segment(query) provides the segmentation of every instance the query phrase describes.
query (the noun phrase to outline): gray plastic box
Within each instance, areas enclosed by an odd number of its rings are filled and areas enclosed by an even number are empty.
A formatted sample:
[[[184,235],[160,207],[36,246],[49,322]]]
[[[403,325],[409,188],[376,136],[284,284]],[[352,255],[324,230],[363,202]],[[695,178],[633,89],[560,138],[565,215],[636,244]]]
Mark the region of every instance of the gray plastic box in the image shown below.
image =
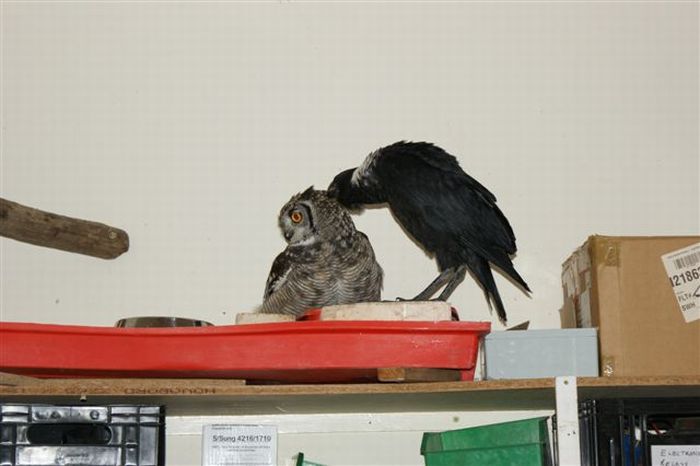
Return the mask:
[[[580,329],[554,329],[492,332],[485,337],[485,379],[494,379],[542,378],[560,376],[599,376],[597,331],[594,327]]]
[[[113,405],[94,406],[88,405],[54,405],[44,404],[0,403],[0,466],[35,466],[60,465],[83,466],[165,466],[165,406]]]

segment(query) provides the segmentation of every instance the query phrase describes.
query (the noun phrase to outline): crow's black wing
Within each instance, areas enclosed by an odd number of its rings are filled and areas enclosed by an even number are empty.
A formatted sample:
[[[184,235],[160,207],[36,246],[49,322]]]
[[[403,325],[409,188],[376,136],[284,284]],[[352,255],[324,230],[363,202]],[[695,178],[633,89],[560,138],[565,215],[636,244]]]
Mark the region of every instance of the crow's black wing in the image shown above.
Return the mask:
[[[378,159],[373,172],[386,192],[391,206],[397,216],[414,217],[413,223],[425,222],[433,235],[438,233],[463,236],[465,241],[472,243],[475,249],[491,246],[497,247],[510,254],[515,253],[515,238],[510,224],[496,204],[496,197],[481,184],[462,170],[455,158],[438,147],[428,143],[397,143],[382,150],[382,156]]]
[[[419,143],[405,143],[401,145],[390,146],[391,150],[382,154],[375,164],[374,174],[387,194],[389,204],[397,219],[410,234],[430,252],[435,254],[441,269],[465,263],[470,251],[495,264],[527,289],[527,285],[513,268],[509,256],[516,252],[515,236],[508,221],[495,203],[495,196],[460,168],[455,158],[432,145]]]
[[[385,163],[398,164],[405,163],[407,159],[417,159],[423,162],[427,166],[445,175],[453,175],[461,179],[462,182],[470,187],[488,202],[495,203],[497,199],[489,190],[476,180],[463,171],[457,159],[443,149],[431,143],[425,142],[409,142],[401,141],[381,149],[381,155],[376,162],[380,165]]]

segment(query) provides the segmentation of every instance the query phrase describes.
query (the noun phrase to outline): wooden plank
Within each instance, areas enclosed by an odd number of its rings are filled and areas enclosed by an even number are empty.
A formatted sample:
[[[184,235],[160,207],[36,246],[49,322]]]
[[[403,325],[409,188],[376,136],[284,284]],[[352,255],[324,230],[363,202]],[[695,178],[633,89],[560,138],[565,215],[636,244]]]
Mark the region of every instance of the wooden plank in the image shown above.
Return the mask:
[[[126,403],[167,404],[169,415],[249,415],[292,413],[388,412],[415,411],[507,410],[554,409],[555,397],[554,378],[536,379],[441,382],[293,385],[244,385],[241,381],[221,379],[43,379],[31,384],[12,386],[0,386],[0,399],[4,402],[77,403]],[[688,377],[578,378],[579,398],[642,397],[651,396],[680,397],[697,396],[700,391],[700,376]]]
[[[700,385],[700,373],[699,375],[681,376],[635,376],[613,377],[579,377],[577,382],[579,387],[613,387],[650,386],[675,386]]]
[[[457,370],[425,368],[381,368],[377,370],[377,377],[380,382],[438,382],[459,381],[461,378],[461,371]]]
[[[38,379],[29,377],[15,376],[26,380],[19,384],[14,385],[11,390],[17,394],[39,394],[43,396],[66,395],[75,395],[79,396],[96,395],[126,396],[135,395],[210,395],[218,393],[221,389],[225,391],[233,387],[239,387],[245,385],[245,380],[233,379],[93,379],[72,378],[68,379]]]
[[[0,235],[9,238],[35,245],[107,259],[116,258],[128,250],[129,246],[129,238],[127,233],[123,230],[100,223],[60,215],[25,206],[5,199],[0,198]]]
[[[555,379],[526,379],[514,381],[448,382],[434,382],[403,384],[370,383],[352,384],[261,385],[248,385],[239,380],[231,379],[162,379],[158,378],[110,379],[86,379],[74,378],[66,379],[52,378],[50,379],[33,379],[37,382],[15,386],[0,386],[0,395],[23,395],[38,396],[87,394],[102,395],[128,395],[158,391],[165,393],[169,391],[175,396],[180,389],[185,394],[197,395],[238,396],[286,396],[365,395],[407,393],[438,393],[473,391],[493,391],[548,388],[553,389]]]
[[[338,384],[290,385],[243,385],[238,381],[214,379],[174,380],[146,379],[125,379],[121,382],[110,379],[46,379],[33,385],[0,386],[0,398],[3,402],[22,403],[76,403],[103,404],[108,403],[165,404],[170,416],[197,415],[223,415],[299,413],[376,412],[399,412],[404,410],[427,411],[454,411],[462,408],[485,409],[501,409],[505,402],[512,409],[551,409],[553,405],[553,380],[530,381],[528,385],[535,387],[549,386],[523,391],[514,397],[511,392],[495,389],[491,383],[455,382]]]
[[[30,381],[14,386],[0,386],[0,395],[70,395],[83,393],[124,395],[161,390],[164,394],[170,389],[174,392],[185,387],[192,396],[196,394],[226,396],[299,396],[401,394],[413,393],[512,392],[554,388],[554,378],[530,379],[442,382],[396,384],[373,383],[359,384],[260,385],[246,385],[242,380],[228,379],[152,379],[144,378],[122,379],[36,379],[27,377]],[[675,377],[582,377],[577,379],[578,387],[603,392],[610,389],[651,388],[661,388],[668,387],[672,389],[683,387],[700,392],[700,376],[680,376]]]
[[[26,376],[0,372],[0,386],[8,386],[31,385],[42,382],[41,380],[33,377]]]

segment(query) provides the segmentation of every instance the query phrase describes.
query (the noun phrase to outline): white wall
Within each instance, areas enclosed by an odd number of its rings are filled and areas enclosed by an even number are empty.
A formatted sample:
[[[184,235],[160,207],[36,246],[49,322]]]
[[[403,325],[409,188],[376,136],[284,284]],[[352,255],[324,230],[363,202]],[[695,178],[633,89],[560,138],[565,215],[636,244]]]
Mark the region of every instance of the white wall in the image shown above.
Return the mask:
[[[0,3],[2,100],[1,195],[7,199],[62,214],[104,222],[129,231],[131,251],[111,262],[0,239],[0,320],[109,325],[121,317],[135,315],[181,315],[227,324],[259,303],[272,258],[285,246],[275,224],[278,211],[291,195],[312,184],[323,188],[339,170],[357,165],[369,151],[400,139],[434,141],[459,157],[464,168],[494,192],[515,230],[520,251],[514,263],[535,292],[529,299],[499,276],[498,282],[513,324],[529,319],[534,327],[557,327],[561,302],[560,263],[591,233],[623,235],[696,234],[700,231],[698,120],[698,3],[590,2],[532,3],[344,3],[340,4],[288,3]],[[403,234],[386,210],[371,210],[355,220],[369,236],[386,273],[385,298],[414,295],[434,277],[437,268]],[[280,439],[283,456],[307,447],[308,458],[346,465],[347,452],[366,452],[367,435],[285,433]],[[437,415],[371,439],[392,438],[387,452],[401,447],[417,466],[419,430],[444,424]],[[477,286],[468,278],[452,298],[466,320],[494,320]],[[171,464],[196,464],[199,456],[197,432],[169,435],[168,454]],[[340,445],[333,455],[309,448],[321,441]],[[472,423],[502,420],[504,414],[480,413]],[[393,464],[390,454],[380,464]]]
[[[692,234],[700,232],[698,146],[698,5],[691,3],[434,4],[190,3],[2,3],[2,196],[26,205],[124,228],[131,237],[131,250],[113,262],[2,240],[2,320],[110,325],[120,317],[135,315],[181,315],[225,324],[259,303],[272,259],[285,246],[275,224],[278,211],[291,195],[313,184],[324,188],[339,170],[357,165],[369,151],[400,139],[434,141],[456,155],[465,169],[492,190],[514,227],[520,249],[514,264],[535,291],[530,299],[500,276],[498,282],[513,324],[529,319],[534,327],[557,327],[561,301],[560,264],[590,234]],[[386,273],[384,298],[415,295],[437,274],[436,266],[404,235],[386,210],[371,210],[356,218],[359,228],[368,234]],[[494,320],[476,284],[469,277],[452,298],[466,320]]]
[[[402,138],[434,141],[459,156],[464,168],[496,193],[518,236],[520,251],[515,263],[535,292],[530,300],[501,279],[501,288],[514,321],[527,318],[539,326],[556,325],[555,312],[560,303],[559,264],[589,233],[630,234],[685,234],[698,232],[698,47],[697,4],[460,5],[382,4],[8,4],[3,5],[2,84],[2,196],[19,202],[68,215],[103,221],[128,230],[133,248],[118,260],[108,262],[2,240],[2,319],[108,325],[121,316],[139,314],[179,314],[228,324],[236,311],[250,309],[258,302],[272,258],[284,245],[275,225],[278,209],[290,195],[312,184],[324,187],[338,170],[357,164],[372,149]],[[356,222],[370,237],[386,272],[385,298],[413,295],[434,276],[436,267],[406,239],[385,210],[365,212]],[[469,280],[454,296],[453,302],[471,319],[489,318],[480,291]]]
[[[490,422],[502,422],[539,417],[552,416],[552,410],[524,411],[503,411],[489,415],[478,411],[455,411],[436,413],[389,413],[357,414],[269,415],[262,420],[257,416],[174,416],[168,419],[167,429],[166,454],[169,466],[192,466],[200,461],[201,455],[203,426],[209,424],[250,424],[275,425],[278,433],[278,466],[295,465],[291,460],[300,452],[305,452],[306,460],[334,466],[356,466],[360,465],[383,466],[423,466],[424,462],[420,454],[420,446],[423,433],[483,425],[485,416],[490,416]],[[343,448],[350,443],[356,448]]]

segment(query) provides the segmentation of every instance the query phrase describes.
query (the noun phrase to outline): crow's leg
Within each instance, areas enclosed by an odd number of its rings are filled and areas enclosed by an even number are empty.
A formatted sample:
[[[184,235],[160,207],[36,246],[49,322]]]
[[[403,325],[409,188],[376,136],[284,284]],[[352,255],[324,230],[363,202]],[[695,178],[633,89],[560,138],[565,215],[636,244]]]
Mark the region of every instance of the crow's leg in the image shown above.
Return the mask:
[[[466,273],[467,269],[467,265],[462,265],[453,269],[454,272],[445,288],[436,300],[441,301],[446,301],[451,295],[460,283],[464,280]]]
[[[443,286],[449,281],[453,279],[454,274],[457,272],[457,268],[449,268],[442,271],[428,286],[428,287],[412,299],[411,301],[424,301],[429,299]]]

